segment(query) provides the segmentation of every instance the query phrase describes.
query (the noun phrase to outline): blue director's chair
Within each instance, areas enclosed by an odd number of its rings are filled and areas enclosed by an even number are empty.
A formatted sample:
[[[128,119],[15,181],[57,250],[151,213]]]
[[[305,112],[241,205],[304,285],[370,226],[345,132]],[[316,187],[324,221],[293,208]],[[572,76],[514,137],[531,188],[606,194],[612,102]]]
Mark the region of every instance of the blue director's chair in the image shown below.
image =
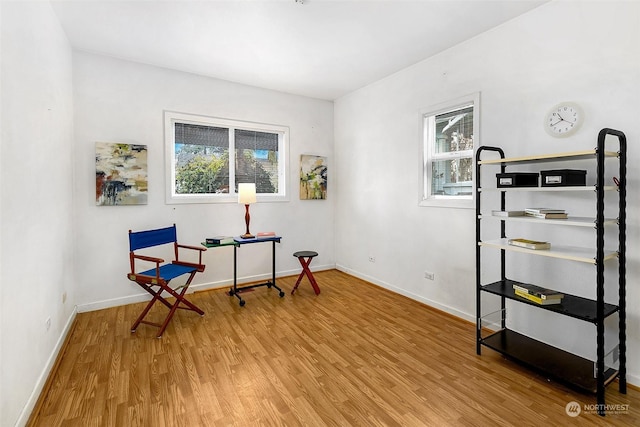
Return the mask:
[[[202,253],[207,248],[177,244],[176,224],[172,226],[159,229],[135,232],[129,231],[130,258],[131,270],[127,277],[139,285],[153,296],[151,300],[142,312],[131,328],[131,332],[135,332],[140,323],[146,323],[160,328],[156,337],[160,338],[178,308],[194,311],[201,315],[205,315],[203,311],[184,297],[196,273],[204,271],[205,267],[202,263]],[[171,263],[164,264],[164,259],[135,253],[137,250],[173,243],[175,258]],[[170,309],[169,313],[162,324],[145,321],[145,317],[157,300]],[[195,250],[199,252],[198,263],[180,261],[179,254],[179,249]],[[173,289],[168,285],[171,280],[186,274],[189,275],[186,283]],[[155,263],[155,267],[141,272],[136,272],[136,261]],[[161,295],[164,291],[175,298],[175,302],[171,303]]]

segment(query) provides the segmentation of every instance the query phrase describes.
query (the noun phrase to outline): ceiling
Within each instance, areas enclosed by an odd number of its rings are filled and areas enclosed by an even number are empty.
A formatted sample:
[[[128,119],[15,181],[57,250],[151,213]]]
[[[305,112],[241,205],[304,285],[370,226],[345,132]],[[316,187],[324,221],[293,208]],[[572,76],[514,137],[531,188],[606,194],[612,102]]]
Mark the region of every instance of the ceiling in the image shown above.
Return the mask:
[[[153,0],[50,0],[71,44],[75,49],[212,77],[234,82],[327,100],[333,100],[447,49],[501,24],[542,4],[547,0],[390,0],[386,1],[346,0],[210,0],[206,1],[184,0],[163,1]]]

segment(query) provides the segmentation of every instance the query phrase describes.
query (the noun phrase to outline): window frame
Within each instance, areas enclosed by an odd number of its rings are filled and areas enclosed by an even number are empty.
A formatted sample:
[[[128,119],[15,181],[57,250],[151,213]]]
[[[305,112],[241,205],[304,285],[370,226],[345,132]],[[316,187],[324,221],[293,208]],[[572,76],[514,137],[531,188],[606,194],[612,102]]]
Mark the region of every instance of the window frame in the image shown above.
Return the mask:
[[[471,209],[475,208],[476,187],[475,164],[475,154],[480,144],[480,91],[465,96],[425,108],[420,110],[420,173],[419,206],[430,207],[443,207]],[[440,155],[435,155],[435,133],[430,130],[435,124],[435,117],[450,112],[469,107],[473,106],[473,149],[457,152],[448,152],[448,154]],[[471,195],[448,195],[432,194],[432,170],[434,161],[452,159],[455,158],[471,158],[472,168]]]
[[[235,183],[235,143],[234,130],[238,129],[278,134],[278,193],[257,193],[257,202],[266,202],[289,201],[288,183],[289,157],[288,153],[289,145],[289,127],[285,126],[212,117],[208,116],[168,111],[164,111],[165,141],[165,174],[166,184],[165,203],[170,204],[217,203],[237,203],[237,193],[235,189],[233,193],[179,194],[175,192],[175,180],[176,176],[175,163],[175,123],[181,123],[224,128],[229,129],[229,176],[230,184]],[[236,187],[231,184],[229,188]]]

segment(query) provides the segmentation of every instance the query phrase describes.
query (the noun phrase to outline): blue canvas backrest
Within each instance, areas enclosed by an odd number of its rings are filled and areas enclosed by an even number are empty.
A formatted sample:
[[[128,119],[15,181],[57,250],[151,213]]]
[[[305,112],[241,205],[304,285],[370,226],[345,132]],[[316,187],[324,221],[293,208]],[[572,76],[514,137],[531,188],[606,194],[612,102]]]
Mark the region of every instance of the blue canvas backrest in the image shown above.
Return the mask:
[[[164,244],[177,242],[176,228],[174,223],[173,226],[160,229],[142,231],[138,232],[129,232],[130,251],[134,251],[140,249]]]

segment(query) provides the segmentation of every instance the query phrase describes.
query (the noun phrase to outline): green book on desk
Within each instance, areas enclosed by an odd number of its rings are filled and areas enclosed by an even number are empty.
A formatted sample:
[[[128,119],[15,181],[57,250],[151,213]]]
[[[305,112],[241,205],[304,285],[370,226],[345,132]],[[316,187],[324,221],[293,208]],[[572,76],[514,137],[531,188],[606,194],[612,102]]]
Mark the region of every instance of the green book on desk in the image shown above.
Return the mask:
[[[213,245],[221,245],[235,243],[234,237],[230,236],[218,236],[216,237],[210,238],[206,238],[206,244]]]

